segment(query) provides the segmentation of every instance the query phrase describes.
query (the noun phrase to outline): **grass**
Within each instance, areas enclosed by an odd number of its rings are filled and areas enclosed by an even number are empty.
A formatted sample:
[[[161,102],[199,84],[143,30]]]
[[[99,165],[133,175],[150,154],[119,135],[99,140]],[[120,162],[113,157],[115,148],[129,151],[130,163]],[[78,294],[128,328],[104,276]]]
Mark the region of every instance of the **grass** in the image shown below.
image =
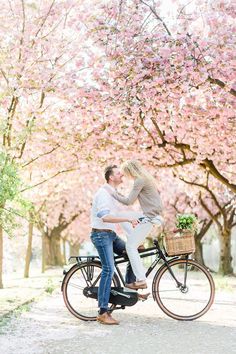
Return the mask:
[[[5,315],[1,317],[0,318],[0,335],[3,334],[4,334],[4,327],[6,327],[11,321],[11,320],[16,318],[20,316],[22,313],[27,312],[30,310],[30,303],[27,303],[20,306],[16,309]]]
[[[53,292],[56,288],[57,287],[53,282],[51,278],[49,278],[45,287],[45,292],[49,294],[52,294]]]
[[[230,283],[228,278],[226,277],[225,277],[218,275],[219,276],[215,276],[214,279],[216,290],[221,290],[229,292],[233,292],[234,290],[234,289],[231,283]]]
[[[22,313],[27,312],[31,309],[30,308],[31,303],[35,301],[35,298],[33,298],[33,299],[22,305],[21,305],[15,309],[14,309],[5,315],[1,316],[0,319],[0,335],[4,333],[4,329],[11,321],[11,320],[15,319],[21,315]],[[57,287],[57,286],[50,277],[47,281],[47,282],[44,289],[46,293],[51,295],[53,292]],[[12,303],[16,302],[15,301],[15,299],[8,299],[7,302]]]

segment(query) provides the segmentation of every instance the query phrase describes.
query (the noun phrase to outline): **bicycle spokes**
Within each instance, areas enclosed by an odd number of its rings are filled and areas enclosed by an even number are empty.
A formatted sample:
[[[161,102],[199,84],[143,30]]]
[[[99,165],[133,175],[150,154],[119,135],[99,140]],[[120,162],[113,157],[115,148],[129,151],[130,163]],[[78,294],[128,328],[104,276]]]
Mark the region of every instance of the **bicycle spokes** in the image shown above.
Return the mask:
[[[81,273],[85,282],[88,287],[95,287],[96,285],[99,281],[101,276],[101,271],[100,274],[95,273],[94,269],[95,269],[94,265],[90,265],[89,263],[88,265],[84,264],[86,265],[82,268],[81,269]],[[97,268],[96,269],[97,271]]]
[[[66,275],[62,290],[65,303],[70,312],[75,316],[81,319],[86,320],[95,320],[97,315],[98,305],[97,300],[97,296],[89,296],[88,291],[92,288],[99,287],[100,280],[101,276],[101,265],[95,262],[90,262],[89,265],[84,262],[75,267],[72,268]],[[115,276],[112,280],[112,286],[119,286],[119,282]],[[111,306],[112,310],[114,307],[112,304]]]
[[[156,275],[153,282],[153,287],[154,297],[163,311],[170,317],[181,320],[192,320],[198,318],[208,311],[214,299],[214,284],[211,276],[205,268],[192,260],[181,259],[169,263],[167,267],[163,267]]]

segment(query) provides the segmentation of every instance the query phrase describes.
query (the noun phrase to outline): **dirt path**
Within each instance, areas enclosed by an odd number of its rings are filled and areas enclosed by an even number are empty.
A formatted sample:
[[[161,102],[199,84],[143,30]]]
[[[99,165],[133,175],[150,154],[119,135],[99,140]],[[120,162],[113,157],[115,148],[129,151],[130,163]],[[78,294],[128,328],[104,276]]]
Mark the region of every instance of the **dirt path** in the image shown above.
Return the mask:
[[[31,306],[28,312],[23,312],[20,316],[12,318],[10,322],[1,328],[0,343],[1,353],[8,354],[16,353],[21,354],[64,354],[68,353],[93,354],[146,354],[181,354],[185,351],[189,354],[209,354],[236,353],[236,300],[232,294],[229,299],[222,296],[218,298],[210,311],[201,319],[191,322],[180,322],[168,319],[151,299],[144,303],[139,303],[135,306],[124,311],[117,311],[115,317],[121,321],[121,325],[109,327],[93,322],[84,322],[76,319],[65,308],[60,292],[56,291],[53,295],[42,298]]]

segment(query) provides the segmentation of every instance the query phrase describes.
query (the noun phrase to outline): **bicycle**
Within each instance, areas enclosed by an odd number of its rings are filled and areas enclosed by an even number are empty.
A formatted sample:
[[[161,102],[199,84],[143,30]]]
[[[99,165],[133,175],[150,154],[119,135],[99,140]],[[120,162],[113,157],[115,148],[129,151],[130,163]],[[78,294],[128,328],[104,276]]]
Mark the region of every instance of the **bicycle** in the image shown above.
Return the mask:
[[[146,274],[147,278],[160,261],[162,264],[153,277],[152,286],[152,295],[154,300],[165,314],[173,319],[187,321],[194,320],[205,314],[210,308],[214,300],[215,288],[213,279],[208,269],[194,260],[190,259],[188,254],[180,256],[169,257],[164,247],[162,250],[157,240],[153,240],[154,246],[140,251],[140,258],[155,256],[154,260],[147,270]],[[68,310],[76,317],[85,321],[92,321],[96,320],[97,312],[97,303],[98,287],[101,274],[101,264],[98,256],[78,256],[69,258],[77,263],[71,267],[68,271],[64,271],[64,276],[61,288],[65,304]],[[137,291],[124,290],[125,282],[120,269],[118,265],[129,262],[127,255],[122,256],[115,256],[115,272],[112,281],[112,285],[109,302],[111,305],[109,311],[111,312],[118,309],[125,309],[126,306],[132,306],[136,304],[139,299]]]

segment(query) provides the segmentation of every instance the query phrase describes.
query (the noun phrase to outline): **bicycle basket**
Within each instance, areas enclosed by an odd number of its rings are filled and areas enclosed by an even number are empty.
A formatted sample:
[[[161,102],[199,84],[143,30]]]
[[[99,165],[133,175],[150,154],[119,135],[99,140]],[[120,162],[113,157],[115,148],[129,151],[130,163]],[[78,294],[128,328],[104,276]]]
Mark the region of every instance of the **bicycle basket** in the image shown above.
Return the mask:
[[[195,252],[195,246],[194,231],[188,230],[180,230],[176,231],[177,232],[172,231],[165,235],[165,243],[167,254],[170,256],[174,256],[186,254],[190,254],[194,252]]]

